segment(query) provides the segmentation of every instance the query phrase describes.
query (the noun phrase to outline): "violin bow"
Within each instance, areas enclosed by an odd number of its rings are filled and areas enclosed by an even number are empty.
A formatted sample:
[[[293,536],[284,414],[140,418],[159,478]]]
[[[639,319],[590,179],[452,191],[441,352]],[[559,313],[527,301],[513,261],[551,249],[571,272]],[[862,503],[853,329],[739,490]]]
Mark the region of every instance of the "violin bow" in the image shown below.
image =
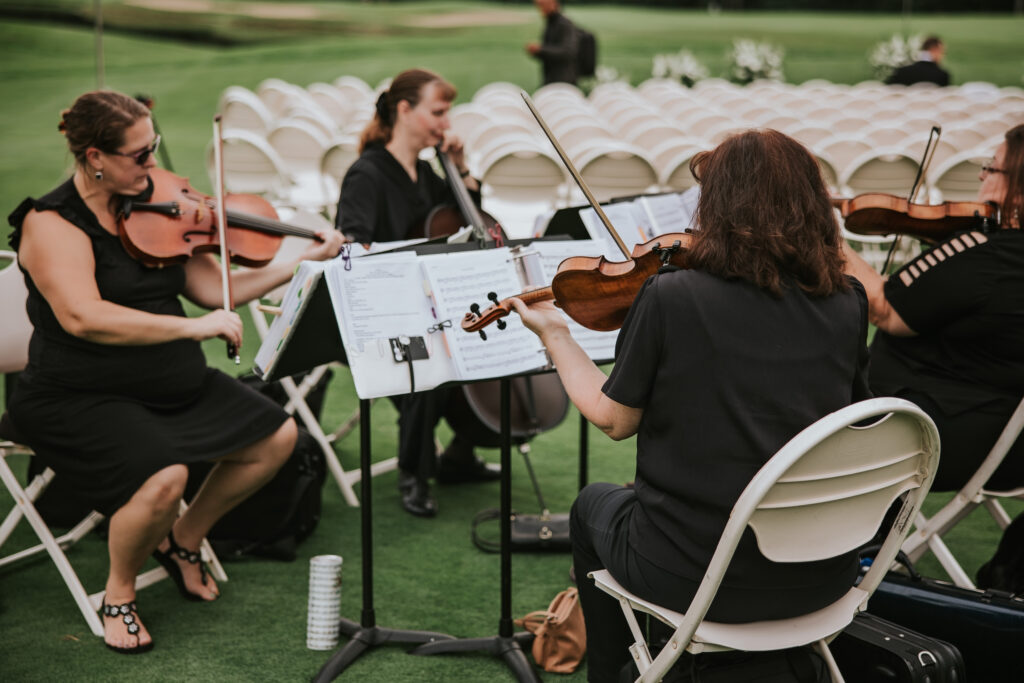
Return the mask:
[[[908,196],[908,204],[912,204],[923,186],[923,179],[933,159],[941,133],[941,125],[933,125],[930,131],[928,139],[920,161],[918,171]],[[902,235],[897,234],[892,242],[881,272],[883,274],[888,272],[892,264],[895,253],[899,246]]]
[[[214,147],[216,214],[220,245],[223,308],[228,311],[232,311],[234,307],[230,276],[230,257],[227,247],[226,225],[227,221],[225,206],[224,173],[221,127],[221,114],[216,114],[213,120]],[[240,365],[240,358],[237,348],[230,340],[227,345],[228,358],[233,359],[236,365]]]
[[[562,161],[613,239],[627,261],[632,259],[632,255],[593,195],[586,183],[544,120],[530,97],[524,90],[520,90],[521,95],[528,108],[557,152]]]

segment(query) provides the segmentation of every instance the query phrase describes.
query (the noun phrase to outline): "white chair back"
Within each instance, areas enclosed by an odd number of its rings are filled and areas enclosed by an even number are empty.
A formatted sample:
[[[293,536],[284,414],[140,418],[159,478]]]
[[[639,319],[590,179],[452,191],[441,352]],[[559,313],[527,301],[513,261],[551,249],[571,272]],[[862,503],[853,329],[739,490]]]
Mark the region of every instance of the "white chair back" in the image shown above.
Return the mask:
[[[0,373],[6,374],[21,371],[28,362],[28,347],[33,328],[29,320],[26,310],[27,291],[23,275],[17,266],[16,253],[8,251],[0,251],[0,259],[10,261],[0,272],[0,317],[4,322],[0,336]]]

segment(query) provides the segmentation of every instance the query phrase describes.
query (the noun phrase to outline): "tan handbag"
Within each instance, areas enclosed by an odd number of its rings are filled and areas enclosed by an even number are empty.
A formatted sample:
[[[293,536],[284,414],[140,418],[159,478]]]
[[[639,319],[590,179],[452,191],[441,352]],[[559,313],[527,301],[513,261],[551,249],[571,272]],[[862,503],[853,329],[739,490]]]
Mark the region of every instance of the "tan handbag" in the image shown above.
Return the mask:
[[[586,651],[586,637],[584,620],[577,589],[573,587],[559,592],[546,610],[531,612],[521,619],[516,620],[516,624],[535,634],[532,650],[533,657],[538,665],[546,671],[560,673],[571,673],[578,667]]]

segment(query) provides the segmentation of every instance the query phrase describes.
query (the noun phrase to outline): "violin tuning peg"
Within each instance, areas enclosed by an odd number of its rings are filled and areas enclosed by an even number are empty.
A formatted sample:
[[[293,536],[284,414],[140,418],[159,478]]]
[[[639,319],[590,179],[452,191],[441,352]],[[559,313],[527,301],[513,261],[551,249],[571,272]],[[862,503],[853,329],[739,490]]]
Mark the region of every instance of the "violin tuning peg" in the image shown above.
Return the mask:
[[[480,308],[478,304],[477,303],[472,303],[469,308],[471,312],[475,315],[479,316],[480,312]]]
[[[496,321],[496,325],[499,330],[504,330],[507,326],[507,325],[505,321],[500,319]]]
[[[496,293],[494,292],[490,292],[487,294],[487,298],[494,303],[498,303],[498,298]]]
[[[480,329],[479,334],[482,340],[486,341],[487,337],[485,332],[482,329],[481,331]]]

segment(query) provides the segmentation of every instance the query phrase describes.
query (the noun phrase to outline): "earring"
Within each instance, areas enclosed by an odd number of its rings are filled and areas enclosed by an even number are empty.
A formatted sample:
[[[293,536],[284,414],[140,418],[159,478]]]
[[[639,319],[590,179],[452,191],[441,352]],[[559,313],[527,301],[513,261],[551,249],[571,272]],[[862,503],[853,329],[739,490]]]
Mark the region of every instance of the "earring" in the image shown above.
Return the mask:
[[[96,172],[95,170],[94,176],[96,180],[102,180],[103,178],[103,174],[101,170],[97,170]]]

